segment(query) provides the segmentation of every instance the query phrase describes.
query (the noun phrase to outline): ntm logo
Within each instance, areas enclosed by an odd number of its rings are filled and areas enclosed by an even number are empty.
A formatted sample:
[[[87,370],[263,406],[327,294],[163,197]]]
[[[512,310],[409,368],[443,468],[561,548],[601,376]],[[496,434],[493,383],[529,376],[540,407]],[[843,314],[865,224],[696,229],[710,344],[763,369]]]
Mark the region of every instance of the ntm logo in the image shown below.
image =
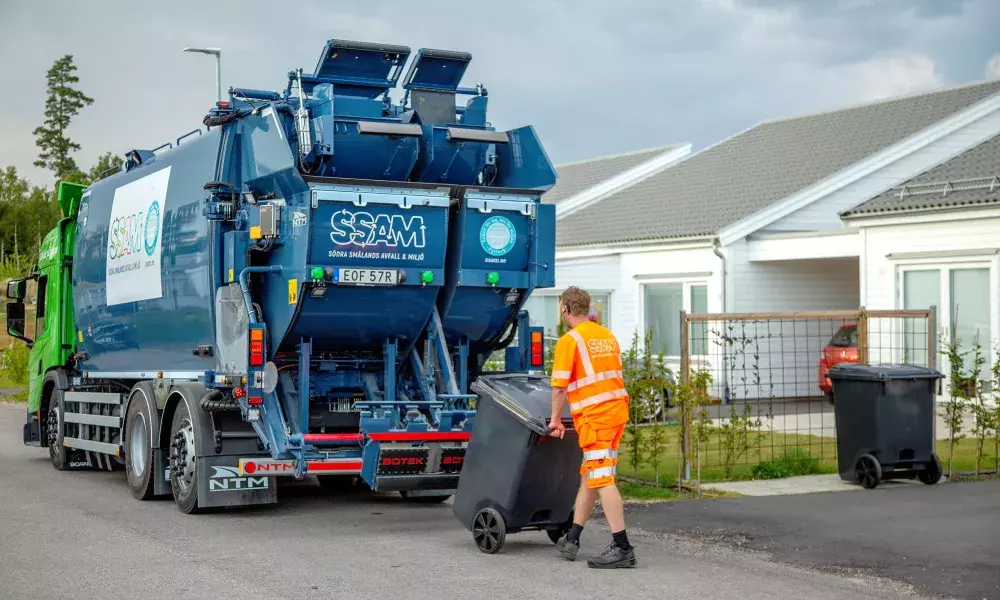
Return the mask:
[[[268,489],[269,485],[269,477],[241,477],[236,467],[227,467],[213,466],[214,473],[209,480],[209,492],[236,491],[247,491]]]
[[[333,214],[331,221],[332,232],[331,239],[336,245],[351,245],[363,247],[383,245],[387,247],[424,248],[426,241],[426,228],[422,216],[387,215],[383,214],[373,216],[369,213],[340,210]]]

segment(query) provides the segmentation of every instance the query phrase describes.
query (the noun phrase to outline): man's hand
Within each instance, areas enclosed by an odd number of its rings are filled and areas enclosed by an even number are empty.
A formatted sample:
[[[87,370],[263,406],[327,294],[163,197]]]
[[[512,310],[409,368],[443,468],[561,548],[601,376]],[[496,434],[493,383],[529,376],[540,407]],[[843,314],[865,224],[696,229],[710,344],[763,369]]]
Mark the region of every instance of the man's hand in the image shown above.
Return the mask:
[[[566,429],[562,422],[561,418],[555,417],[556,418],[551,418],[548,427],[550,436],[558,438],[563,438],[565,433]]]

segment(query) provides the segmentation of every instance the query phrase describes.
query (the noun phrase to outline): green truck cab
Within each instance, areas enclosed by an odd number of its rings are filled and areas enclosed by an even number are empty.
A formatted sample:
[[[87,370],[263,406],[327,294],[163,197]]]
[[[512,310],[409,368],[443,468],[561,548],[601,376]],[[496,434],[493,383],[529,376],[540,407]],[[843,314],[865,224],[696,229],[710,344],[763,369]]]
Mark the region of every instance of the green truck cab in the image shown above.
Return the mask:
[[[42,440],[42,433],[55,429],[42,426],[44,422],[55,421],[56,404],[48,401],[54,389],[67,387],[57,385],[56,377],[66,377],[60,367],[71,366],[76,346],[76,337],[73,314],[72,277],[72,264],[77,225],[76,218],[86,186],[68,182],[58,182],[57,199],[64,216],[45,237],[40,247],[37,265],[28,277],[9,281],[7,288],[7,330],[9,335],[26,343],[29,349],[28,374],[29,385],[28,394],[27,421],[24,427],[24,444],[34,446],[50,446],[50,440]],[[27,282],[37,280],[37,300],[33,338],[27,338],[25,301],[27,294]]]

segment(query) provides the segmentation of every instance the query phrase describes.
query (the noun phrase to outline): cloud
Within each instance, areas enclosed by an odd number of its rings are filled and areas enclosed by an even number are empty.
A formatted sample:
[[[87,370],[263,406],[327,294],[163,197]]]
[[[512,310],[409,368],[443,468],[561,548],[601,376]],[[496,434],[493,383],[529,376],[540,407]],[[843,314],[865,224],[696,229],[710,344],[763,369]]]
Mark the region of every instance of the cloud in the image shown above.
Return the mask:
[[[990,57],[986,64],[985,77],[988,79],[1000,78],[1000,52]]]
[[[19,93],[5,95],[0,121],[6,136],[0,146],[0,168],[12,163],[38,183],[51,183],[49,174],[30,165],[35,153],[31,130],[43,120],[46,69],[63,53],[74,53],[82,89],[97,100],[73,121],[69,134],[84,147],[75,157],[81,167],[89,166],[102,152],[154,147],[197,127],[215,96],[215,75],[211,57],[180,53],[182,46],[222,46],[223,86],[284,90],[287,73],[299,66],[310,72],[326,39],[342,38],[468,51],[474,55],[464,84],[484,83],[489,90],[489,119],[501,129],[535,125],[552,160],[562,162],[684,141],[701,148],[766,119],[801,114],[980,78],[987,59],[997,51],[993,24],[1000,22],[1000,3],[995,0],[589,0],[510,0],[500,3],[435,0],[421,4],[419,10],[400,11],[396,2],[302,0],[294,6],[295,29],[278,26],[276,4],[267,0],[217,1],[212,10],[224,16],[225,28],[205,20],[204,2],[184,0],[156,4],[109,0],[94,4],[54,0],[42,10],[31,0],[0,0],[0,55],[17,59],[0,61],[0,81],[17,83]]]

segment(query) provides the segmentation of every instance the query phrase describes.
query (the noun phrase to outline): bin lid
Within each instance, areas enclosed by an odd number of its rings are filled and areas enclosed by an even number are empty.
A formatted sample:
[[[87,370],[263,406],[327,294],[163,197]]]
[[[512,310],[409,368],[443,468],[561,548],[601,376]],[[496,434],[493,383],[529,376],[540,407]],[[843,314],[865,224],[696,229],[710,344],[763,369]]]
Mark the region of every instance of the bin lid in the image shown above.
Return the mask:
[[[869,365],[849,363],[841,363],[829,370],[826,375],[832,380],[878,381],[899,380],[930,379],[940,379],[944,375],[937,370],[919,366],[887,364],[883,365]]]
[[[545,435],[548,431],[548,422],[552,409],[552,389],[549,376],[524,373],[503,373],[499,374],[480,375],[470,386],[472,390],[481,396],[486,395],[506,410],[516,419],[537,433]],[[573,420],[567,405],[563,411],[563,421],[567,422]]]

